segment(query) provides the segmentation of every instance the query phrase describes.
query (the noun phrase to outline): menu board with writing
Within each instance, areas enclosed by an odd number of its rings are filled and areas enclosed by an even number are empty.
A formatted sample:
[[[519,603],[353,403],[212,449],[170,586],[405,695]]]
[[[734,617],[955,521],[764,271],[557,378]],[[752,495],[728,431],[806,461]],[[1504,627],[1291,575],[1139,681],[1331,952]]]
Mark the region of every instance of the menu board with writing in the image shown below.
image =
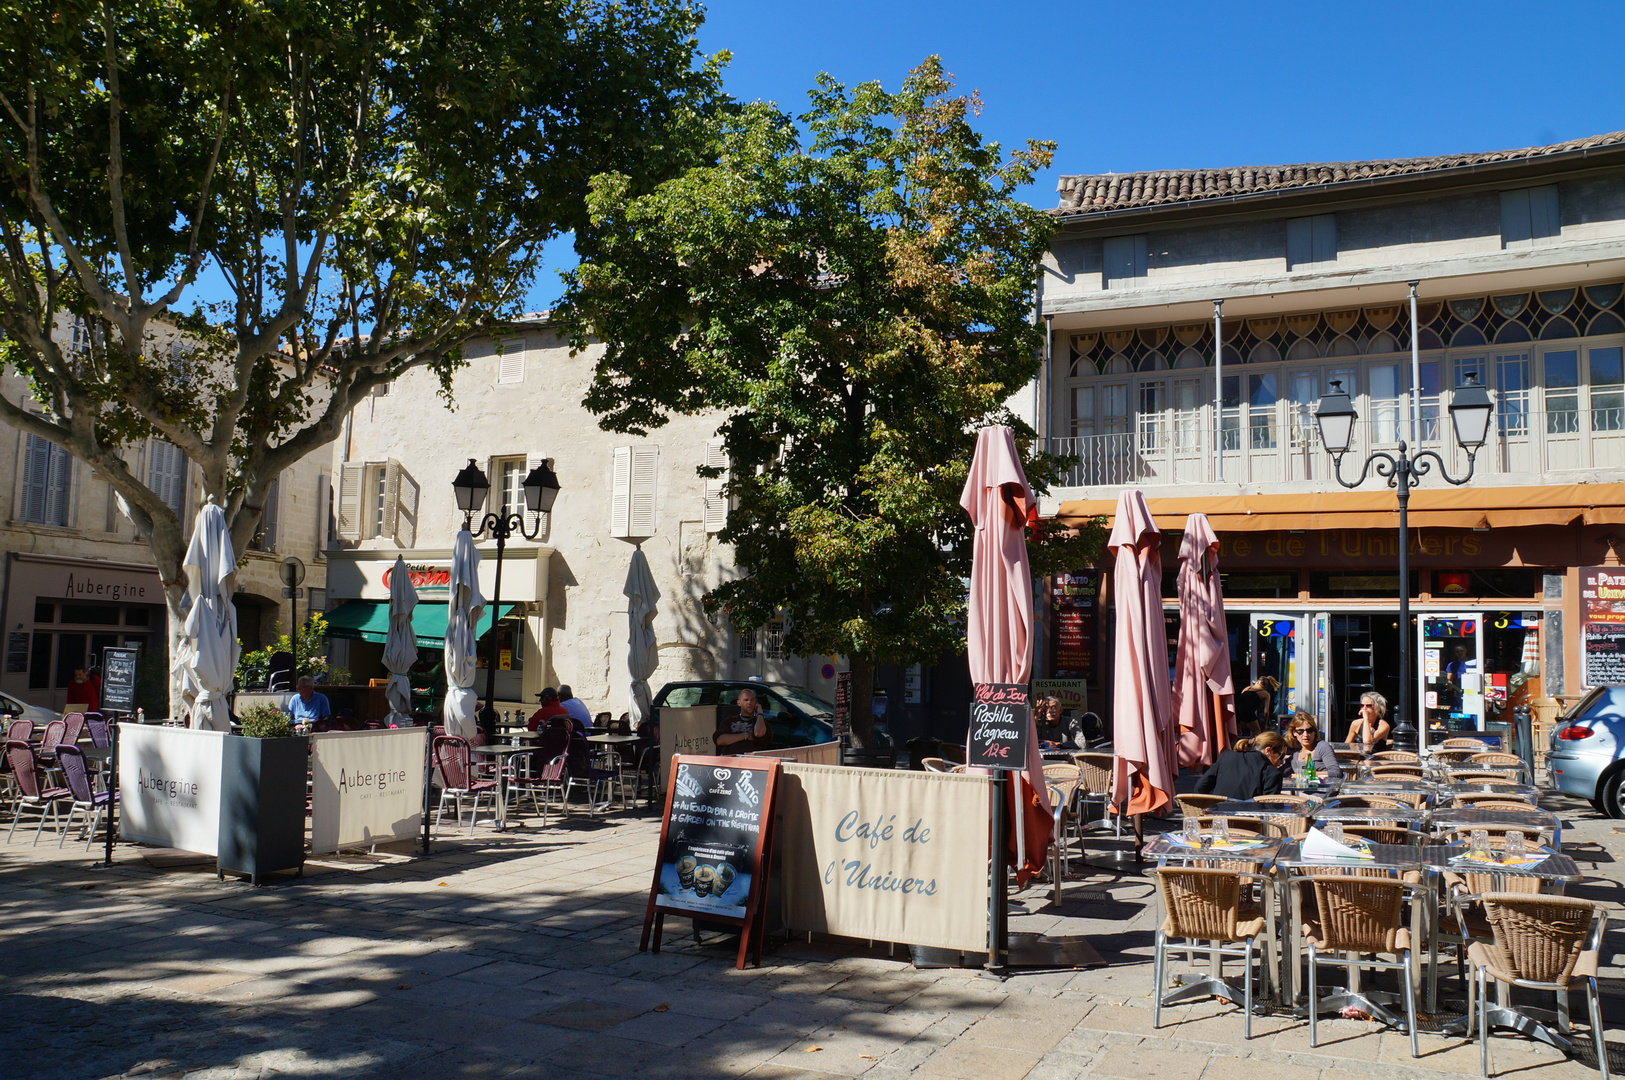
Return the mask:
[[[1051,587],[1052,669],[1057,676],[1086,676],[1092,673],[1099,575],[1096,570],[1056,573]]]
[[[1584,683],[1586,687],[1625,685],[1625,566],[1581,567],[1580,581]]]
[[[970,709],[969,741],[967,763],[972,766],[1011,770],[1026,767],[1031,725],[1029,700],[1027,686],[1019,684],[977,683],[973,688],[973,698]]]
[[[134,711],[134,700],[137,662],[139,657],[139,649],[108,647],[103,649],[103,666],[101,678],[101,710],[105,713],[117,713],[126,714]]]
[[[834,734],[838,737],[850,731],[852,694],[852,674],[849,670],[838,673],[835,691],[835,712],[833,722]]]
[[[759,963],[762,933],[761,906],[766,893],[766,869],[770,859],[775,787],[780,763],[772,758],[714,757],[677,755],[672,762],[655,870],[639,951],[649,948],[652,933],[654,952],[659,950],[664,917],[667,913],[743,927],[737,965],[743,969],[752,942]]]
[[[8,634],[5,667],[6,674],[27,674],[28,667],[30,636],[26,631],[13,631]]]

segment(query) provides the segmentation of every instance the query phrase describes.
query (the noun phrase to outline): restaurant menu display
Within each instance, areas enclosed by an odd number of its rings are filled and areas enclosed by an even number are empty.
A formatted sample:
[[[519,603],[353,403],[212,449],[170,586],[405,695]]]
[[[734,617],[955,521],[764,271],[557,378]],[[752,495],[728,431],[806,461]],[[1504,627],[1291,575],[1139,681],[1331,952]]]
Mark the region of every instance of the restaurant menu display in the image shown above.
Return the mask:
[[[1581,567],[1580,579],[1584,685],[1588,687],[1625,685],[1625,567]]]
[[[1025,768],[1031,734],[1030,707],[1027,686],[1020,684],[977,683],[973,688],[973,698],[970,708],[969,742],[967,764],[971,766],[1010,770]]]
[[[106,647],[103,651],[100,703],[103,712],[126,714],[133,712],[137,663],[140,651],[135,648]]]
[[[833,723],[834,734],[838,737],[846,734],[850,729],[851,720],[852,674],[849,670],[838,673],[835,691],[835,711]]]
[[[1092,673],[1095,632],[1096,604],[1100,582],[1098,570],[1059,573],[1054,576],[1051,591],[1052,671],[1058,676],[1086,677]]]
[[[776,759],[749,757],[711,757],[678,755],[673,758],[655,872],[639,951],[648,948],[652,931],[655,952],[659,950],[664,915],[677,914],[703,921],[742,926],[738,967],[744,967],[748,947],[754,943],[759,961],[762,920],[758,917],[766,890],[765,867],[770,856],[775,788],[780,766]]]

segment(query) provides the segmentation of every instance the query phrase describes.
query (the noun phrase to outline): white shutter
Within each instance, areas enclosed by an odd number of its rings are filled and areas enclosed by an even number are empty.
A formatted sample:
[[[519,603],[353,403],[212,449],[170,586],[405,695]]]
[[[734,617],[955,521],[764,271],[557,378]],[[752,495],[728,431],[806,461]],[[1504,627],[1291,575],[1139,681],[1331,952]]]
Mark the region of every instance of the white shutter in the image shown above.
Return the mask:
[[[530,522],[531,530],[537,532],[538,539],[545,535],[538,530],[539,523],[546,519],[551,518],[549,514],[540,513],[532,515],[528,515],[528,505],[524,500],[523,488],[521,491],[521,510],[527,514]],[[545,455],[538,452],[527,453],[524,478],[528,478],[533,471],[545,463]]]
[[[395,539],[398,527],[400,491],[402,471],[401,463],[395,459],[389,459],[384,467],[384,489],[377,535],[384,538]]]
[[[502,384],[519,383],[523,381],[525,367],[526,345],[524,338],[506,340],[498,345],[499,357],[497,382]]]
[[[655,532],[658,453],[658,446],[650,444],[632,448],[631,465],[630,504],[628,514],[629,536],[641,538],[653,536]]]
[[[398,534],[397,542],[401,547],[410,548],[415,547],[415,540],[420,489],[418,483],[402,468],[399,473]]]
[[[610,534],[614,537],[629,537],[629,519],[632,447],[616,447],[613,452]]]
[[[719,532],[726,525],[729,506],[724,491],[728,478],[729,459],[722,440],[713,440],[707,443],[705,465],[709,468],[717,468],[724,470],[717,478],[705,478],[705,495],[704,522],[707,533]]]
[[[345,462],[341,466],[338,506],[338,538],[345,541],[359,541],[362,535],[362,493],[365,481],[366,465],[360,462]]]

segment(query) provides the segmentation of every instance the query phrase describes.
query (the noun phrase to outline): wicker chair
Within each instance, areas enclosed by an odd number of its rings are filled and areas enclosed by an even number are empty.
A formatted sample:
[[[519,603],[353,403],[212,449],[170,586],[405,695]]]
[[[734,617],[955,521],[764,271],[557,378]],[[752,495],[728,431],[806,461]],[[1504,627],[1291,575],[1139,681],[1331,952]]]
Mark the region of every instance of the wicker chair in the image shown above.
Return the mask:
[[[1479,751],[1471,748],[1459,748],[1457,749],[1436,749],[1431,756],[1431,761],[1443,763],[1455,763],[1467,761]]]
[[[1454,773],[1449,778],[1452,783],[1492,783],[1505,784],[1509,782],[1508,771],[1491,771],[1482,771]]]
[[[1231,835],[1264,838],[1272,835],[1263,821],[1251,818],[1231,817],[1216,818],[1209,816],[1197,816],[1197,820],[1203,832],[1210,833],[1216,820],[1224,820]]]
[[[1451,737],[1442,741],[1440,747],[1447,750],[1456,749],[1470,749],[1481,751],[1487,749],[1488,744],[1479,739],[1463,737]]]
[[[1343,829],[1345,836],[1362,838],[1377,844],[1394,845],[1406,845],[1413,844],[1417,838],[1416,834],[1399,826],[1390,825],[1344,824]]]
[[[1473,755],[1469,760],[1472,764],[1484,766],[1488,769],[1499,770],[1505,769],[1527,779],[1528,768],[1521,758],[1514,754],[1503,752],[1488,752]]]
[[[1399,809],[1404,805],[1396,799],[1388,795],[1356,795],[1354,796],[1341,796],[1335,799],[1330,805],[1345,807],[1360,807],[1382,809]]]
[[[1325,1011],[1338,1011],[1351,1004],[1362,1008],[1373,1016],[1397,1026],[1398,1019],[1381,1006],[1392,1003],[1395,996],[1368,991],[1361,994],[1340,993],[1321,1000],[1318,995],[1318,966],[1323,963],[1401,971],[1403,981],[1404,1025],[1409,1034],[1412,1058],[1419,1057],[1415,996],[1412,977],[1414,964],[1409,932],[1402,924],[1406,884],[1399,880],[1331,873],[1312,878],[1317,910],[1307,923],[1310,1046],[1318,1046],[1318,1016]],[[1367,960],[1363,954],[1390,954],[1399,958],[1395,961]],[[1354,954],[1346,958],[1322,957],[1322,953]]]
[[[1358,763],[1365,760],[1365,755],[1360,751],[1349,749],[1343,750],[1334,750],[1334,756],[1340,765]]]
[[[949,773],[951,765],[942,758],[938,757],[924,757],[919,760],[923,771],[934,773]]]
[[[1384,780],[1423,779],[1425,775],[1423,767],[1418,764],[1376,764],[1371,770],[1371,779],[1376,780]]]
[[[1242,900],[1242,873],[1229,869],[1205,867],[1160,867],[1156,872],[1165,916],[1155,936],[1153,1028],[1160,1028],[1161,1007],[1214,996],[1235,1003],[1234,988],[1222,978],[1222,959],[1240,957],[1244,965],[1242,1000],[1245,1038],[1250,1039],[1253,996],[1253,951],[1267,920]],[[1193,980],[1165,995],[1168,941],[1172,937],[1213,944],[1204,950],[1215,959],[1213,974]],[[1266,958],[1266,971],[1272,966]]]
[[[1470,842],[1472,832],[1481,830],[1487,833],[1492,849],[1499,849],[1503,847],[1506,834],[1513,832],[1523,833],[1527,839],[1542,844],[1551,844],[1553,840],[1551,829],[1531,828],[1509,825],[1477,825],[1456,827],[1441,837],[1441,842]]]
[[[1573,1048],[1568,1036],[1566,994],[1576,982],[1587,991],[1590,1025],[1602,1080],[1609,1080],[1608,1052],[1600,1014],[1600,1001],[1596,980],[1607,910],[1597,902],[1569,897],[1501,892],[1481,897],[1493,941],[1475,941],[1467,947],[1475,978],[1469,983],[1468,1021],[1478,1027],[1481,1075],[1488,1077],[1488,1037],[1491,1027],[1512,1027],[1569,1053]],[[1548,1014],[1510,1007],[1511,988],[1551,991],[1558,995],[1557,1032],[1541,1021]],[[1489,981],[1497,984],[1498,1004],[1490,1005],[1487,992]]]
[[[1525,798],[1505,793],[1487,792],[1470,792],[1453,796],[1453,806],[1460,807],[1490,808],[1509,809],[1518,809],[1527,810],[1537,808],[1536,797],[1532,795]]]
[[[1225,801],[1230,801],[1227,797],[1218,795],[1192,794],[1176,794],[1175,798],[1184,816],[1202,817],[1206,815],[1209,808]]]
[[[1397,751],[1383,751],[1372,754],[1369,759],[1374,763],[1382,762],[1399,764],[1420,763],[1420,757],[1415,752]]]

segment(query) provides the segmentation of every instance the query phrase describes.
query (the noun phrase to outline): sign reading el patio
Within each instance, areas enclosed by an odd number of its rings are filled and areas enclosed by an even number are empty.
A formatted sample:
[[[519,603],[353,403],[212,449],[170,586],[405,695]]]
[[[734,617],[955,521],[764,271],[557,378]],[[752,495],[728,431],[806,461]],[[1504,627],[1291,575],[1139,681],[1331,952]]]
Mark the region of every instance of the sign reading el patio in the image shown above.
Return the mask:
[[[970,708],[970,721],[968,765],[1000,769],[1021,769],[1026,764],[1031,725],[1028,691],[1024,684],[977,683],[973,689],[973,698]]]

